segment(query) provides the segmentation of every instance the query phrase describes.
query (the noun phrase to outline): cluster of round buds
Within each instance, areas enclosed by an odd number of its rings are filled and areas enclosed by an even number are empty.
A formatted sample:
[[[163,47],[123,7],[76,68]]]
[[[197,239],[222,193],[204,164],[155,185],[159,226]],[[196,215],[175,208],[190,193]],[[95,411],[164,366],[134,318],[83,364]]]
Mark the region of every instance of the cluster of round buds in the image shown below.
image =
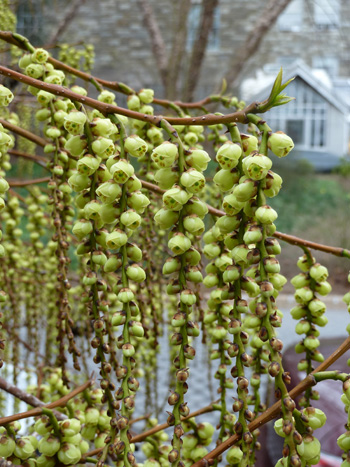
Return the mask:
[[[297,353],[301,353],[306,352],[306,358],[301,360],[298,365],[299,371],[311,372],[312,368],[312,361],[321,362],[325,359],[317,349],[320,344],[318,337],[319,333],[316,326],[324,327],[329,322],[325,315],[326,308],[326,304],[316,296],[319,294],[325,296],[331,291],[331,285],[327,282],[328,274],[327,268],[316,262],[314,258],[310,255],[304,255],[298,259],[297,265],[302,272],[291,279],[291,283],[296,289],[294,296],[298,304],[291,310],[291,314],[294,319],[299,320],[295,330],[298,335],[306,335],[296,346]]]
[[[203,422],[196,425],[195,419],[191,419],[190,423],[184,422],[184,429],[186,433],[183,437],[183,445],[182,458],[185,464],[186,465],[190,465],[194,462],[201,460],[208,452],[207,448],[212,442],[212,438],[214,434],[215,430],[213,426],[207,422]]]
[[[343,456],[343,461],[341,467],[350,467],[350,380],[346,379],[343,383],[343,393],[341,399],[344,404],[344,409],[348,416],[347,420],[345,424],[346,432],[339,436],[337,440],[337,443],[340,449],[344,451]]]
[[[321,446],[320,442],[313,434],[314,430],[322,427],[326,422],[326,416],[322,410],[311,407],[307,407],[302,412],[298,414],[301,423],[298,431],[293,428],[293,424],[288,421],[281,418],[274,423],[274,429],[277,435],[278,435],[285,439],[292,436],[296,447],[296,452],[289,460],[287,456],[280,459],[275,466],[279,467],[286,467],[291,464],[288,462],[293,462],[293,465],[315,465],[319,463],[320,459]]]

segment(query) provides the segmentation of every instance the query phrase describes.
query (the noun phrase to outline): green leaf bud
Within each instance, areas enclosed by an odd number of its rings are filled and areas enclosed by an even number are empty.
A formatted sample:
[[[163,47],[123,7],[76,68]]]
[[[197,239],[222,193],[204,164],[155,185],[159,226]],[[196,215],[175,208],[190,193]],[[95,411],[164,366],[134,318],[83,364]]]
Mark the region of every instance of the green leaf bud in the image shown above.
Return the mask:
[[[14,440],[6,435],[2,435],[0,438],[0,457],[6,458],[10,457],[13,453],[16,445]]]
[[[0,131],[0,149],[1,151],[5,151],[13,145],[13,141],[11,137],[11,136],[4,132]]]
[[[180,211],[190,198],[192,196],[184,190],[180,186],[175,185],[174,187],[166,191],[163,195],[163,202],[166,207],[170,210],[175,211]]]
[[[182,174],[180,180],[181,184],[186,188],[189,193],[197,193],[201,191],[204,187],[205,185],[205,178],[202,173],[198,171],[195,169],[191,168]]]
[[[240,226],[240,220],[239,216],[233,215],[224,215],[226,216],[219,217],[216,222],[215,227],[216,225],[219,229],[221,234],[226,234],[230,233]]]
[[[255,151],[257,151],[258,147],[258,140],[255,136],[251,135],[241,134],[242,146],[243,151],[245,155],[248,155]]]
[[[26,460],[27,459],[35,452],[35,448],[32,444],[29,438],[30,437],[25,436],[23,437],[16,439],[16,443],[13,454],[17,457],[22,460]]]
[[[257,193],[258,183],[256,180],[249,179],[245,179],[245,180],[236,185],[233,191],[233,193],[236,198],[239,202],[244,202],[256,196]]]
[[[272,165],[272,161],[267,156],[255,152],[243,159],[243,165],[242,163],[243,170],[246,176],[254,180],[261,180],[266,177],[267,173],[271,169]]]
[[[49,57],[49,54],[45,49],[41,48],[36,48],[34,52],[31,55],[31,59],[33,62],[41,64],[46,63]]]
[[[112,175],[114,180],[118,183],[123,184],[133,175],[134,175],[134,169],[132,165],[125,160],[121,159],[110,167],[110,171]]]
[[[206,244],[203,250],[204,255],[209,259],[213,259],[217,257],[220,254],[221,250],[220,246],[216,243]]]
[[[74,136],[82,134],[84,131],[84,123],[85,125],[87,119],[85,114],[83,112],[77,111],[71,111],[64,119],[64,127],[70,134]]]
[[[215,341],[220,341],[226,338],[227,332],[227,330],[222,326],[218,325],[213,329],[211,330],[211,334]]]
[[[46,91],[40,90],[37,94],[37,99],[38,103],[44,106],[49,104],[52,100],[54,97],[54,95]]]
[[[102,266],[104,266],[105,265],[107,261],[107,257],[103,252],[99,251],[95,251],[92,255],[92,261],[96,264]]]
[[[176,145],[167,141],[162,143],[158,147],[154,148],[151,154],[151,158],[156,165],[160,168],[168,168],[172,166],[175,161],[178,157],[178,149]]]
[[[0,177],[0,195],[4,195],[8,190],[9,189],[9,185],[7,181],[4,178]]]
[[[233,168],[235,169],[228,170],[222,169],[217,172],[214,176],[213,180],[214,182],[220,190],[224,192],[228,191],[232,189],[235,183],[237,183],[239,179],[239,175],[237,169]]]
[[[271,224],[276,220],[278,216],[276,211],[268,205],[263,205],[265,206],[261,206],[255,211],[255,215],[258,221],[262,224]]]
[[[174,184],[178,183],[179,179],[179,175],[177,170],[176,169],[171,167],[167,167],[167,168],[160,169],[155,173],[154,178],[154,179],[157,183],[161,189],[163,189],[167,190],[173,187]]]
[[[182,290],[180,296],[180,301],[184,304],[189,306],[193,305],[197,302],[197,298],[195,293],[194,293],[189,289],[184,289],[186,290]]]
[[[140,215],[135,211],[131,209],[124,212],[123,213],[120,218],[121,223],[126,227],[133,230],[137,229],[140,225],[142,220]]]
[[[121,259],[116,256],[112,256],[108,258],[104,265],[104,270],[106,273],[115,271],[121,267],[122,261],[121,263]]]
[[[272,284],[274,288],[278,291],[282,290],[282,289],[287,282],[287,278],[284,276],[278,273],[274,273],[276,274],[270,274],[269,276],[269,280]]]
[[[223,205],[222,203],[223,208],[228,215],[232,216],[239,213],[243,208],[244,207],[244,203],[243,202],[239,202],[233,193],[230,194],[225,196],[223,200]]]
[[[306,337],[303,342],[304,346],[309,350],[315,350],[320,344],[320,342],[317,338],[317,337],[311,335]]]
[[[252,278],[246,276],[242,276],[241,281],[241,288],[247,292],[247,293],[250,297],[254,297],[258,295],[260,291],[259,286]],[[262,288],[261,286],[261,290],[262,292]]]
[[[279,192],[281,188],[282,184],[282,179],[278,174],[273,172],[270,169],[266,177],[266,185],[264,189],[264,194],[268,197],[275,197]]]
[[[96,188],[96,193],[99,198],[103,203],[108,204],[112,203],[119,200],[121,196],[122,192],[120,185],[112,180],[108,180],[110,181],[105,182],[98,186],[97,190]]]
[[[139,337],[139,338],[144,337],[144,330],[141,322],[131,320],[131,321],[128,322],[129,330],[129,331],[132,336]]]
[[[209,288],[216,286],[219,284],[219,279],[217,275],[213,273],[208,273],[204,278],[203,282],[206,287]]]
[[[108,248],[112,249],[116,249],[121,247],[127,243],[128,238],[125,232],[118,228],[106,235],[106,244]]]
[[[268,139],[268,146],[274,154],[278,157],[284,157],[294,148],[294,144],[291,138],[281,131],[277,131],[279,132],[272,133]]]
[[[311,407],[307,407],[301,412],[308,418],[308,422],[302,422],[306,425],[309,426],[314,430],[320,428],[325,425],[327,418],[324,412],[321,410],[317,408]]]
[[[78,463],[79,463],[82,454],[78,447],[74,446],[73,444],[65,443],[64,443],[61,448],[58,452],[58,457],[59,461],[63,463],[65,465],[74,465]]]
[[[263,237],[262,233],[262,229],[259,225],[252,224],[245,233],[243,237],[243,240],[246,245],[255,244],[261,242]]]
[[[283,430],[284,422],[285,421],[281,418],[277,420],[276,420],[274,424],[274,429],[277,435],[284,438],[286,437],[286,435]]]
[[[118,130],[115,124],[108,118],[94,118],[90,124],[91,130],[93,134],[94,135],[98,137],[107,137],[107,138],[111,135],[115,133],[118,133]]]
[[[168,242],[168,246],[171,251],[176,255],[182,254],[186,252],[191,246],[191,242],[190,239],[180,232],[176,232],[173,236]]]
[[[117,326],[125,324],[126,320],[126,313],[123,311],[117,311],[117,312],[113,314],[111,321],[112,326]]]
[[[324,296],[328,295],[332,290],[332,288],[329,282],[325,281],[318,283],[315,286],[315,291],[321,295]]]
[[[197,427],[197,433],[199,437],[200,438],[204,440],[207,439],[211,438],[213,435],[215,430],[213,426],[210,423],[206,422],[202,422],[204,423],[200,423]]]
[[[148,137],[154,145],[159,145],[162,141],[163,143],[163,136],[162,132],[159,128],[153,127],[151,127],[151,128],[147,130],[147,135]]]
[[[216,159],[220,165],[222,169],[230,170],[236,167],[242,154],[242,148],[237,144],[228,141],[220,147],[216,155]]]
[[[128,206],[133,209],[137,212],[139,213],[143,213],[145,209],[150,203],[150,201],[146,195],[145,195],[140,191],[135,191],[135,192],[131,194],[128,198]]]
[[[326,304],[317,298],[313,298],[308,304],[308,307],[312,316],[316,318],[324,314],[326,310]]]
[[[127,105],[130,110],[138,111],[139,110],[141,105],[139,97],[135,94],[128,96],[127,101]]]
[[[93,141],[91,146],[93,151],[97,156],[103,158],[101,159],[106,159],[114,154],[115,150],[115,146],[112,140],[108,138],[104,137],[99,137]],[[111,167],[107,164],[108,170]]]
[[[138,96],[141,101],[146,104],[149,104],[153,102],[154,92],[152,89],[147,88],[139,91]]]
[[[93,228],[92,224],[90,221],[83,219],[80,220],[75,222],[75,223],[72,229],[72,233],[80,240],[87,236],[92,232]]]
[[[299,445],[297,445],[297,450],[299,454],[307,463],[311,463],[312,459],[316,458],[320,453],[321,447],[319,440],[311,435],[307,435],[309,434],[303,436],[303,442]]]
[[[245,245],[238,245],[232,249],[232,258],[236,264],[240,265],[244,265],[247,264],[248,260],[247,258],[249,251],[248,247]]]
[[[25,69],[28,65],[32,63],[32,59],[31,54],[27,53],[23,55],[22,56],[19,60],[18,65],[21,69]]]
[[[64,148],[73,156],[79,157],[82,153],[83,153],[87,146],[87,140],[85,135],[79,136],[81,135],[76,135],[78,136],[71,136],[66,142]]]
[[[40,64],[32,64],[34,63],[30,64],[25,68],[25,74],[31,77],[31,78],[38,79],[44,74],[44,67]]]
[[[44,455],[49,457],[53,457],[58,451],[60,448],[60,440],[54,436],[49,434],[40,440],[38,446],[38,450]]]
[[[168,209],[164,209],[162,208],[155,214],[154,219],[157,224],[163,229],[167,229],[174,225],[177,221],[179,217],[179,212]]]
[[[201,272],[199,268],[195,266],[190,266],[186,272],[186,279],[191,282],[195,283],[199,283],[203,282],[203,277]]]
[[[115,100],[115,96],[114,93],[111,92],[106,90],[104,90],[98,95],[97,99],[101,102],[103,102],[109,104],[113,104]]]
[[[118,204],[102,204],[104,205],[100,205],[99,213],[100,215],[101,221],[105,224],[110,224],[115,223],[120,214],[120,208]]]
[[[185,260],[188,265],[192,266],[196,266],[201,260],[201,254],[195,248],[191,247],[185,252]]]
[[[147,143],[141,138],[139,136],[135,135],[131,135],[125,139],[124,146],[127,152],[132,156],[137,158],[145,155],[147,151],[148,147]]]
[[[186,230],[194,235],[199,235],[204,232],[205,227],[204,223],[197,215],[193,214],[188,216],[184,217],[183,222],[183,224]]]
[[[303,319],[297,324],[295,328],[295,332],[300,335],[302,334],[306,334],[310,331],[311,327],[311,325],[307,320]]]
[[[92,155],[88,154],[83,157],[77,162],[77,169],[79,173],[89,176],[96,172],[99,166],[100,162],[100,160]]]
[[[35,118],[39,121],[44,121],[51,117],[51,113],[49,109],[45,108],[43,108],[39,110],[35,113]]]
[[[317,282],[322,282],[328,279],[328,272],[327,268],[323,266],[319,263],[316,263],[311,267],[309,272],[311,277]]]
[[[233,262],[231,257],[227,254],[224,253],[215,259],[215,266],[222,272],[226,270],[227,268],[227,267],[231,266]]]
[[[134,265],[129,266],[126,271],[128,278],[138,283],[140,283],[144,281],[146,277],[146,274],[144,270],[138,265],[136,264],[132,264]]]
[[[186,158],[186,164],[191,167],[200,172],[202,172],[206,170],[209,163],[211,159],[207,152],[203,150],[195,148],[191,148],[193,149],[190,149],[189,153]]]

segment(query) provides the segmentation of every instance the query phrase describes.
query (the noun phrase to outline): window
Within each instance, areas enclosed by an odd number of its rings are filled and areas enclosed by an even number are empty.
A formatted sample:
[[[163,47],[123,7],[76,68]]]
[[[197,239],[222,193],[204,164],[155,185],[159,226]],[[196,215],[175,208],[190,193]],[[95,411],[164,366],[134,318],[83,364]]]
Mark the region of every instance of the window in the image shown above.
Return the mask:
[[[201,2],[195,1],[197,2],[192,2],[192,4],[189,12],[187,26],[188,26],[187,33],[187,43],[186,48],[190,51],[197,36],[200,21],[202,6]],[[219,7],[215,8],[213,22],[211,31],[209,35],[208,39],[207,50],[217,50],[220,45],[220,14]]]
[[[314,0],[314,20],[317,27],[321,29],[326,28],[336,28],[339,26],[340,16],[340,0]]]
[[[288,105],[275,108],[270,111],[269,124],[274,129],[283,131],[291,137],[295,144],[295,148],[301,150],[312,150],[319,151],[326,150],[327,141],[326,138],[326,122],[328,106],[327,101],[302,80],[299,77],[288,86],[288,95],[295,97],[295,100],[289,103]]]
[[[331,77],[336,77],[338,74],[339,63],[338,58],[334,57],[326,56],[327,57],[318,56],[314,56],[313,59],[312,63],[314,68],[322,69],[326,71],[329,75]]]
[[[20,0],[16,11],[17,19],[17,25],[16,29],[17,33],[21,34],[28,38],[30,42],[34,43],[34,45],[41,44],[43,41],[42,36],[43,32],[43,28],[42,7],[41,2],[30,2],[27,0]]]
[[[292,31],[296,32],[301,31],[303,22],[304,0],[293,0],[281,14],[278,19],[277,24],[280,31]]]

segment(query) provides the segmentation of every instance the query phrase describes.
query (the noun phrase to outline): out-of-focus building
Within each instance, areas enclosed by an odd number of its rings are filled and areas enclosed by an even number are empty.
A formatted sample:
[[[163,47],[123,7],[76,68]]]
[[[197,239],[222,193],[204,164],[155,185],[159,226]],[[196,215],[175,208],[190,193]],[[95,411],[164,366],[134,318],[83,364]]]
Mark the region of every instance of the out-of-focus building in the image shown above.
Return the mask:
[[[271,116],[288,132],[292,134],[300,151],[308,154],[314,164],[312,154],[319,158],[328,153],[340,158],[348,152],[348,121],[350,98],[350,0],[292,0],[276,22],[262,39],[259,49],[242,70],[242,81],[256,79],[256,92],[249,91],[246,82],[241,90],[250,99],[264,92],[259,81],[272,74],[276,74],[280,66],[293,73],[293,67],[298,74],[295,83],[288,88],[288,94],[296,97],[295,103],[276,110]],[[86,0],[80,7],[77,15],[65,31],[60,41],[74,43],[80,42],[93,44],[96,52],[95,69],[98,76],[125,82],[135,88],[153,87],[159,96],[164,93],[152,50],[149,34],[143,22],[143,16],[137,0]],[[239,1],[219,0],[196,94],[199,99],[217,89],[234,60],[235,53],[240,49],[266,7],[267,2],[260,0]],[[42,0],[18,0],[18,31],[33,38],[37,44],[42,43],[62,19],[69,4],[65,1],[46,1],[42,7]],[[169,53],[172,42],[177,35],[175,10],[177,3],[172,0],[149,0],[154,12]],[[191,4],[187,25],[188,34],[184,60],[184,69],[197,33],[202,5],[200,0],[189,0]],[[315,76],[314,70],[323,70],[322,78]],[[299,59],[298,66],[291,65]]]

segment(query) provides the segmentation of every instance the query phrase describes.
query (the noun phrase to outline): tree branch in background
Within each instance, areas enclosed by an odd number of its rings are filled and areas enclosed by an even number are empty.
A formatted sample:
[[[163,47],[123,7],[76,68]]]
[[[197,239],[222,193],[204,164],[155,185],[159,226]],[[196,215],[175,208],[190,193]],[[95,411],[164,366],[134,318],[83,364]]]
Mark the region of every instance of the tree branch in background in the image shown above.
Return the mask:
[[[165,89],[165,96],[172,101],[178,93],[178,85],[182,62],[185,54],[188,30],[187,31],[188,17],[191,6],[191,2],[187,0],[179,0],[178,2],[174,2],[173,5],[176,10],[174,13],[175,23],[171,47],[171,50],[168,61],[168,70],[167,85]]]
[[[193,44],[191,55],[187,70],[187,78],[183,95],[184,100],[192,101],[194,97],[194,92],[199,81],[200,73],[208,43],[209,36],[212,29],[215,11],[220,0],[203,0],[201,12],[201,16],[196,38]]]
[[[157,21],[152,8],[148,0],[138,0],[138,3],[141,9],[143,15],[144,23],[149,33],[153,55],[154,55],[164,88],[166,88],[167,78],[167,69],[168,63],[165,44]]]
[[[70,4],[70,8],[67,9],[66,13],[59,24],[57,29],[53,33],[49,39],[48,42],[50,44],[55,44],[60,38],[60,37],[64,31],[69,25],[76,15],[79,8],[84,2],[85,4],[85,0],[75,0]]]
[[[234,55],[229,68],[224,77],[225,77],[228,88],[234,90],[238,85],[238,81],[245,66],[251,57],[257,52],[266,33],[269,31],[280,15],[292,0],[270,0],[266,8],[258,18],[251,31],[242,46],[238,48],[238,53]]]

